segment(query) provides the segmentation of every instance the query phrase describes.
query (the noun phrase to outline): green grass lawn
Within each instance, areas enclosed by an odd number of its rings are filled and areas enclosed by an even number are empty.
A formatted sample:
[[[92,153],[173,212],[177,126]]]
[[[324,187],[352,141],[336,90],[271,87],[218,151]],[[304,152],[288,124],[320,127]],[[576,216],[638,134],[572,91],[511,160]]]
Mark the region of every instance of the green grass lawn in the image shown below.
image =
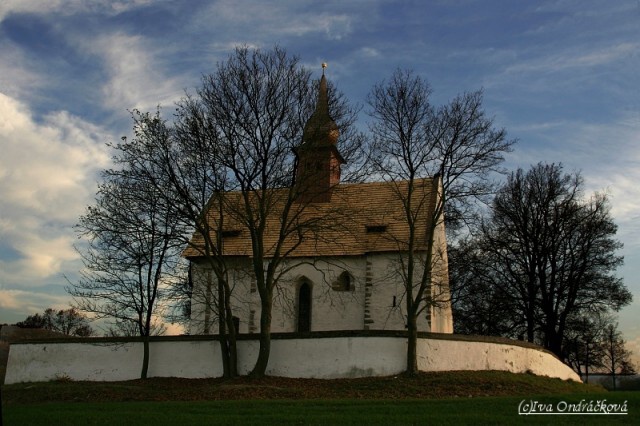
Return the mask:
[[[77,382],[66,380],[6,385],[2,388],[4,426],[19,425],[141,425],[284,424],[364,424],[451,424],[455,425],[474,424],[640,424],[640,391],[609,392],[598,386],[536,376],[493,371],[477,372],[459,372],[424,373],[411,377],[401,376],[327,380],[313,379],[293,379],[280,377],[219,379],[158,378],[120,382]],[[522,400],[527,402],[533,400],[556,407],[558,403],[577,404],[583,400],[622,404],[626,402],[628,415],[518,415],[518,408]]]
[[[348,400],[344,401],[326,400],[267,400],[167,402],[52,403],[27,404],[4,407],[5,425],[160,425],[265,424],[381,424],[543,424],[640,424],[640,392],[621,392],[617,393],[559,395],[530,398],[535,400],[556,405],[560,401],[578,404],[583,398],[587,401],[606,399],[608,403],[627,403],[628,415],[518,415],[518,407],[523,397],[491,397],[430,400]]]

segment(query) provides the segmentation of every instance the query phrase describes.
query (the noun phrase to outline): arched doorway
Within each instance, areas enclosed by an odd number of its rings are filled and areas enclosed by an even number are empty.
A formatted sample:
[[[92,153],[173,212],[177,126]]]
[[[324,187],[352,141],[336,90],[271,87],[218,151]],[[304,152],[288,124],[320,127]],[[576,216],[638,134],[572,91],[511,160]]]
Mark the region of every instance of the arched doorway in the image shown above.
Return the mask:
[[[298,292],[298,317],[297,332],[309,332],[311,328],[311,287],[309,283],[305,281],[300,286]]]

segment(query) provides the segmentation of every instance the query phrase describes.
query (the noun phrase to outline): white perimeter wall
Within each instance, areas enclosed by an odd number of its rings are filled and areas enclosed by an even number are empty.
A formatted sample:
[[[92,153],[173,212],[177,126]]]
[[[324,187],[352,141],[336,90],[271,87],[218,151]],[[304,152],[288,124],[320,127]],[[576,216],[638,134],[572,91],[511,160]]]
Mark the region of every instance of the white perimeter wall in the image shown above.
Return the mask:
[[[406,368],[406,337],[379,337],[363,336],[296,339],[273,339],[267,375],[306,378],[324,378],[386,376],[401,373]],[[61,377],[74,380],[107,381],[139,379],[142,357],[142,342],[123,343],[20,343],[11,345],[4,384],[55,380]],[[418,368],[423,371],[481,370],[502,370],[518,373],[529,372],[540,375],[580,381],[576,373],[552,355],[541,350],[506,344],[420,338],[418,344]],[[220,377],[222,373],[218,340],[180,340],[176,341],[154,341],[150,343],[149,377],[170,377],[201,378]],[[248,374],[257,357],[258,341],[238,341],[239,363],[239,374]]]

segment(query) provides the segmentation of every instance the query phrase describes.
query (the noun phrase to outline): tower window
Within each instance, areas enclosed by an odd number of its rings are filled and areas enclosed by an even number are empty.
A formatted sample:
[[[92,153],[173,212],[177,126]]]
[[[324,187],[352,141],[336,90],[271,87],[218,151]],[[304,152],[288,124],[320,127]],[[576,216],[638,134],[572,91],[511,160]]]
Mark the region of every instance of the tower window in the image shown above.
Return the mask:
[[[382,233],[386,232],[387,228],[387,225],[367,225],[366,228],[366,232],[369,233]]]
[[[241,233],[241,231],[239,230],[224,230],[221,232],[221,236],[224,238],[232,238],[239,237]]]

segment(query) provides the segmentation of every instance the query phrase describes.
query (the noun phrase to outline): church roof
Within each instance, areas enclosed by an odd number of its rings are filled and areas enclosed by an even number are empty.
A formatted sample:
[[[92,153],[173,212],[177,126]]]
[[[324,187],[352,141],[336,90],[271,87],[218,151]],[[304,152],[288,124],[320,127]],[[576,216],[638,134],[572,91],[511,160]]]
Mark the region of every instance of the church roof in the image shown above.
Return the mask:
[[[288,257],[352,256],[375,252],[390,252],[406,250],[409,234],[408,220],[401,200],[407,198],[408,190],[408,182],[382,182],[351,184],[339,184],[332,188],[331,202],[325,203],[313,203],[306,205],[302,216],[304,221],[316,224],[317,228],[304,233],[301,243],[292,237],[284,247],[292,250]],[[417,249],[426,247],[428,232],[433,205],[436,199],[434,190],[438,179],[419,179],[414,181],[415,189],[411,200],[416,221]],[[251,238],[248,229],[230,217],[224,219],[222,234],[224,245],[223,255],[231,256],[252,256]],[[280,214],[273,214],[268,221],[264,244],[267,257],[272,254],[280,232]],[[199,251],[191,246],[184,251],[185,257],[200,257]],[[192,241],[196,245],[203,245],[202,236],[195,234]],[[227,193],[227,200],[240,199],[241,193]],[[213,230],[217,217],[210,213],[209,221]],[[280,189],[281,197],[284,201],[288,189]]]
[[[305,125],[302,142],[296,150],[300,165],[296,171],[297,187],[268,190],[264,193],[252,193],[230,192],[218,194],[210,203],[210,207],[206,215],[212,241],[222,240],[222,254],[229,256],[252,256],[253,252],[250,231],[245,224],[247,216],[245,194],[252,204],[262,198],[262,206],[271,206],[266,222],[263,245],[266,257],[274,255],[282,230],[282,211],[297,191],[287,219],[295,218],[299,226],[287,236],[280,253],[291,257],[352,256],[375,252],[406,251],[410,232],[409,221],[403,205],[409,194],[408,181],[340,184],[340,163],[345,163],[336,146],[340,130],[329,114],[327,82],[323,72],[319,85],[316,109]],[[412,213],[416,228],[416,250],[426,247],[431,215],[438,190],[439,179],[418,179],[413,181],[414,187],[411,198]],[[192,238],[192,243],[183,254],[187,257],[200,257],[202,251],[196,247],[204,247],[204,237],[197,233]],[[256,212],[260,203],[256,203],[251,214]]]

